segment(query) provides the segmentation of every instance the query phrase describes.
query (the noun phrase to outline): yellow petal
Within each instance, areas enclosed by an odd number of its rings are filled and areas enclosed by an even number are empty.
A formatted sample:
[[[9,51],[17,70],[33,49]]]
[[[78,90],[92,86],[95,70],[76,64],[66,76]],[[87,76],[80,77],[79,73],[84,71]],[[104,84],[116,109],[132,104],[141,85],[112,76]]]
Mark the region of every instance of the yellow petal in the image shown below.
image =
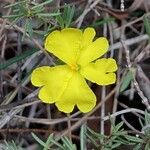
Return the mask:
[[[54,103],[52,102],[57,101],[60,96],[66,87],[69,81],[72,76],[72,72],[68,66],[66,65],[59,65],[61,66],[51,67],[46,67],[48,66],[38,68],[34,70],[31,76],[31,81],[33,85],[38,86],[43,86],[40,91],[39,93],[39,97],[43,102],[48,103]]]
[[[57,107],[59,111],[66,113],[71,113],[73,110],[75,105],[76,104],[67,102],[61,101],[56,102],[55,104]]]
[[[95,106],[96,105],[96,101],[94,99],[93,101],[89,101],[85,102],[87,101],[82,101],[77,103],[77,106],[81,112],[86,113],[92,110]]]
[[[88,86],[86,82],[83,78],[78,72],[74,72],[72,77],[65,90],[64,91],[64,92],[60,98],[61,99],[56,102],[56,105],[60,111],[62,111],[66,113],[68,113],[72,112],[73,109],[76,104],[77,106],[81,112],[87,112],[91,111],[96,104],[96,98],[94,94]]]
[[[79,55],[80,51],[81,42],[83,35],[81,30],[73,28],[67,28],[60,31],[58,31],[58,30],[51,33],[47,36],[45,43],[45,49],[50,52],[54,54],[57,57],[66,63],[71,65],[76,63],[77,59]]]
[[[99,38],[90,44],[88,47],[83,50],[82,51],[78,60],[78,64],[84,66],[88,64],[88,63],[93,61],[105,54],[107,52],[109,45],[107,39],[103,37],[102,37],[100,38]]]
[[[116,74],[114,73],[113,72],[117,70],[117,65],[115,60],[111,58],[105,59],[107,58],[101,58],[103,59],[99,59],[94,63],[90,63],[85,67],[81,68],[80,73],[87,79],[91,81],[100,85],[107,85],[115,83],[116,79]]]
[[[91,28],[89,27],[85,29],[83,33],[83,40],[82,45],[83,49],[90,45],[92,42],[94,38],[96,33],[94,28]]]
[[[48,82],[50,81],[48,80],[52,80],[51,79],[49,75],[51,72],[51,68],[47,66],[44,66],[42,67],[37,68],[32,72],[31,77],[31,83],[35,86],[39,87],[44,85]]]
[[[47,86],[43,86],[40,90],[38,95],[39,99],[41,99],[42,102],[47,103],[53,103],[57,100],[55,99],[54,99],[51,91],[52,91],[51,87],[49,87],[46,85]]]

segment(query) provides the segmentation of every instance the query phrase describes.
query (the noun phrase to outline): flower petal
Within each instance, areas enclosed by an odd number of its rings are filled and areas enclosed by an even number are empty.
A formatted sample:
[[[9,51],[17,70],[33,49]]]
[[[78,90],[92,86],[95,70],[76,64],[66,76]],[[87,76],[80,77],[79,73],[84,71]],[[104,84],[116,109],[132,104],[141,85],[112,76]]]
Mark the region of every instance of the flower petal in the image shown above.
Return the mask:
[[[39,93],[39,97],[43,102],[48,103],[54,103],[52,102],[57,101],[60,96],[66,87],[69,81],[72,76],[72,72],[67,65],[61,65],[59,66],[54,67],[50,67],[44,66],[46,67],[40,67],[34,70],[31,76],[31,81],[33,85],[38,86],[38,87],[43,86],[40,91]]]
[[[86,113],[90,111],[95,107],[96,103],[96,101],[94,100],[92,101],[82,101],[77,103],[77,106],[81,112]]]
[[[48,82],[50,81],[48,80],[52,80],[51,79],[49,75],[51,72],[51,68],[47,66],[44,66],[42,67],[37,68],[32,72],[31,77],[31,83],[35,86],[39,87],[44,85]]]
[[[107,39],[103,37],[99,38],[90,44],[86,49],[82,50],[82,51],[78,60],[78,64],[82,66],[84,66],[88,64],[88,63],[93,61],[105,54],[107,52],[109,45]]]
[[[103,59],[99,59],[94,63],[90,63],[85,67],[80,70],[80,73],[87,79],[91,81],[100,85],[107,85],[115,83],[116,79],[116,74],[114,73],[113,72],[117,70],[117,65],[115,60],[111,58],[105,59],[107,58],[101,58]]]
[[[56,105],[60,111],[62,111],[66,113],[68,113],[72,112],[73,109],[76,104],[77,106],[81,112],[88,112],[93,109],[93,108],[96,104],[96,98],[94,94],[87,84],[83,77],[77,72],[74,72],[72,77],[65,90],[64,91],[64,92],[60,98],[61,99],[56,102]]]
[[[57,100],[54,100],[54,98],[52,96],[51,90],[52,91],[51,87],[50,87],[46,85],[47,86],[43,86],[40,90],[38,95],[39,99],[41,99],[42,102],[47,103],[53,103]]]
[[[66,113],[71,113],[73,110],[75,105],[76,104],[67,102],[61,101],[56,102],[55,104],[57,107],[59,111]]]
[[[91,28],[89,27],[85,29],[83,33],[83,40],[82,44],[83,48],[84,49],[91,44],[94,38],[96,33],[94,28]]]
[[[73,28],[67,28],[60,31],[58,31],[58,30],[51,33],[47,36],[45,43],[45,49],[50,52],[52,53],[60,59],[66,63],[71,65],[75,63],[76,63],[78,56],[80,52],[80,47],[82,40],[83,35],[81,30]]]

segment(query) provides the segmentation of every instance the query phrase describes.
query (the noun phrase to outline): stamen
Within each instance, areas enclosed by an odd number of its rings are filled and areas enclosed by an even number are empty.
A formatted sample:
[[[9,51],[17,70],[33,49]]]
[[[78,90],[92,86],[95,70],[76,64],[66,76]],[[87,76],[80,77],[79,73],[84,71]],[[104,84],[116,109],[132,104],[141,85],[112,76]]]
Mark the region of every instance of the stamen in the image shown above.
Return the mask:
[[[80,67],[76,64],[72,64],[71,66],[70,64],[70,68],[75,71],[78,71]]]

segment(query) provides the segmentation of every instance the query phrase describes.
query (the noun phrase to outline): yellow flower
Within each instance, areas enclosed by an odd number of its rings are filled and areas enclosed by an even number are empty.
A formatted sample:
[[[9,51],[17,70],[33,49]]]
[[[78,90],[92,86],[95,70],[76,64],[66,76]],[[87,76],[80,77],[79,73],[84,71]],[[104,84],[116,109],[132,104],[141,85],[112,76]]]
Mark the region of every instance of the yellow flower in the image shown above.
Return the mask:
[[[117,69],[116,61],[111,58],[105,59],[107,58],[97,59],[106,53],[109,47],[107,39],[103,37],[97,38],[94,42],[93,40],[95,36],[95,30],[92,28],[86,28],[83,33],[81,30],[74,28],[67,28],[60,31],[56,30],[49,34],[46,39],[45,44],[45,49],[66,63],[65,65],[60,65],[53,67],[46,66],[40,67],[34,70],[31,76],[31,81],[33,85],[41,88],[38,95],[41,100],[46,103],[54,103],[61,112],[69,113],[73,111],[75,104],[80,111],[85,113],[91,111],[95,107],[96,103],[96,96],[89,87],[86,82],[85,79],[89,80],[100,85],[107,85],[115,83],[116,79],[116,75],[114,73]]]

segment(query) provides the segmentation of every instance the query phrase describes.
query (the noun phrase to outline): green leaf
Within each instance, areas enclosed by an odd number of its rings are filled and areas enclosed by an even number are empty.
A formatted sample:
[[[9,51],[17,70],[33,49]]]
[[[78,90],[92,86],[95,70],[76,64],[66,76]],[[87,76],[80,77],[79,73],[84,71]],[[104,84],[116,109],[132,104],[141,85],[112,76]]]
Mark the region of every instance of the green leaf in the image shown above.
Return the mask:
[[[59,16],[56,16],[56,19],[62,30],[65,26],[64,20],[61,15],[57,15]]]
[[[76,150],[76,146],[66,137],[62,137],[61,139],[63,143],[64,143],[66,148],[68,149],[66,150]]]
[[[46,31],[34,30],[33,32],[35,33],[43,36],[47,34],[47,32]]]
[[[148,16],[144,16],[143,19],[145,29],[147,34],[148,34],[149,38],[149,43],[150,41],[150,22],[148,18],[146,17]]]
[[[116,136],[116,137],[121,136],[123,136],[127,134],[127,132],[125,131],[120,132],[118,131],[114,131],[116,132],[112,133],[113,137]]]
[[[33,36],[33,32],[32,21],[31,19],[27,19],[26,21],[25,28],[25,33],[28,33],[31,38]]]
[[[25,16],[27,16],[29,14],[28,9],[26,6],[26,5],[19,4],[17,7],[18,8],[20,12],[17,13],[21,13]]]
[[[13,64],[22,60],[23,59],[24,59],[29,56],[30,56],[34,53],[38,51],[38,49],[33,49],[29,51],[27,51],[18,56],[16,56],[8,60],[7,61],[0,64],[0,70],[4,69]]]
[[[150,150],[150,143],[147,143],[144,150]]]
[[[48,0],[40,4],[38,4],[32,7],[31,10],[34,10],[40,7],[48,4],[52,2],[54,0]]]
[[[36,14],[41,12],[44,11],[44,7],[42,6],[36,8],[32,10],[31,9],[31,14]]]
[[[133,149],[134,150],[141,150],[141,144],[140,143],[136,145]]]
[[[118,138],[112,141],[115,143],[120,143],[126,145],[132,145],[131,142],[130,142],[125,139],[122,138],[124,137],[116,137]]]
[[[147,112],[149,111],[145,111],[145,124],[148,125],[150,124],[150,113]]]
[[[69,27],[71,25],[75,10],[75,8],[73,5],[72,7],[67,5],[66,4],[63,10],[62,14],[57,16],[56,19],[62,29],[65,28]],[[60,10],[57,11],[60,12]]]
[[[125,137],[117,137],[117,139],[113,140],[113,142],[120,143],[126,145],[131,145],[133,144],[126,139],[123,138]]]
[[[86,125],[85,124],[81,126],[80,135],[80,150],[85,150],[86,148],[86,138],[85,140],[86,136],[85,138],[86,129]]]
[[[57,146],[58,146],[58,148],[62,149],[60,150],[65,150],[62,145],[58,143],[55,139],[51,139],[51,142]]]
[[[38,13],[37,16],[42,17],[53,17],[61,14],[59,13]]]
[[[130,141],[133,142],[139,143],[143,143],[143,139],[133,136],[127,135],[126,134],[125,138]]]
[[[53,136],[53,134],[50,134],[52,135],[48,135],[50,136],[48,137],[43,150],[47,150],[47,148],[48,148],[50,143],[51,143]]]
[[[16,144],[13,140],[8,142],[5,140],[4,141],[4,145],[1,141],[1,148],[3,148],[3,150],[23,150],[20,146],[16,145]]]
[[[116,125],[113,129],[113,133],[114,132],[120,131],[118,130],[123,126],[123,122],[120,122],[120,123]]]
[[[116,143],[114,144],[113,144],[111,148],[114,149],[120,146],[122,144],[120,143]]]
[[[13,15],[5,16],[1,16],[4,18],[8,18],[12,19],[20,17],[24,16],[22,15],[24,14],[20,14],[18,15]]]
[[[98,142],[97,144],[96,139],[93,138],[93,137],[86,133],[86,135],[88,138],[92,143],[93,144],[97,147],[98,147]]]
[[[91,26],[94,27],[103,26],[101,25],[107,24],[113,21],[115,21],[115,18],[111,17],[106,17],[108,18],[105,18],[101,20],[99,20],[93,23]]]
[[[19,4],[25,3],[27,1],[25,0],[23,1],[16,2],[12,4],[10,4],[4,7],[5,8],[9,8],[15,6]]]
[[[132,71],[129,71],[123,79],[123,81],[120,88],[120,92],[123,92],[129,85],[133,79],[133,75]]]
[[[103,141],[105,137],[106,139],[106,136],[105,135],[94,132],[93,130],[87,127],[88,131],[96,138]]]
[[[41,145],[44,147],[46,147],[45,143],[38,137],[33,133],[31,133],[31,134],[36,141]],[[47,148],[48,148],[48,147],[47,146]]]
[[[66,28],[69,27],[72,21],[74,15],[75,9],[75,8],[76,7],[72,6],[73,7],[66,5],[65,9],[64,7],[63,19],[65,19],[65,26]]]

